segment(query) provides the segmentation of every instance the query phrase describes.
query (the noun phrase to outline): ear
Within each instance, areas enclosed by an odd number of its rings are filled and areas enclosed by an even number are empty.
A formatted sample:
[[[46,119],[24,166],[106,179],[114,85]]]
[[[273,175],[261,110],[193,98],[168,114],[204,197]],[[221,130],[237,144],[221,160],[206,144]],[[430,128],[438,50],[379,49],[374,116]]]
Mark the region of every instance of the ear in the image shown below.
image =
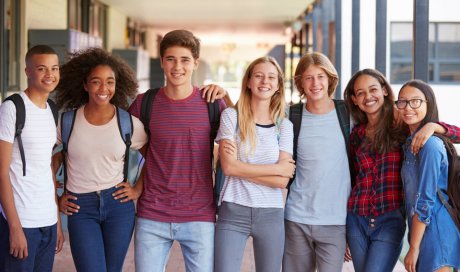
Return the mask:
[[[86,92],[88,92],[88,88],[86,83],[84,80],[83,85],[83,87]]]
[[[194,71],[196,71],[197,70],[199,66],[200,60],[199,58],[198,58],[194,60],[194,64],[195,68],[194,66]]]
[[[160,57],[160,65],[163,70],[163,57]]]
[[[353,95],[351,95],[351,98],[355,106],[357,106],[356,97]]]
[[[24,70],[27,77],[28,78],[30,78],[30,72],[31,72],[27,66]]]
[[[387,96],[388,94],[388,92],[385,87],[386,86],[382,87],[382,89],[384,96]]]

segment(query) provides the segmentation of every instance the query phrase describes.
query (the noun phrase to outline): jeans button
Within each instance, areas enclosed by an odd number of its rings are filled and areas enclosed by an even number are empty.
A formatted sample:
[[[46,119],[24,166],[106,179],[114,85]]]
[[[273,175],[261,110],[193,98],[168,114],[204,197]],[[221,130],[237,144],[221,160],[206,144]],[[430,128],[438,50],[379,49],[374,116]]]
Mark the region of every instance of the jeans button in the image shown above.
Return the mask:
[[[375,219],[373,218],[369,221],[371,222],[375,222]]]
[[[370,224],[371,228],[372,227],[376,226],[374,224]]]

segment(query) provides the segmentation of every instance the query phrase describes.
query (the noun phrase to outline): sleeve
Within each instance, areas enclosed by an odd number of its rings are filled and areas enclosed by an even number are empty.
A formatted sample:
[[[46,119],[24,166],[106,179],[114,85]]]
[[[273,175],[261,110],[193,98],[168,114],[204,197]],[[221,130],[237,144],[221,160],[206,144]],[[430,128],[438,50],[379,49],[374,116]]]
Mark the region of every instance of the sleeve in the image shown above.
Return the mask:
[[[452,141],[456,143],[460,143],[460,128],[452,125],[447,124],[443,122],[441,122],[437,123],[444,127],[447,131],[445,135],[448,138]]]
[[[237,114],[235,109],[233,108],[227,108],[222,112],[220,121],[220,125],[217,136],[215,140],[216,143],[219,143],[220,140],[225,139],[235,141],[235,137],[237,124]]]
[[[227,107],[226,103],[224,99],[220,99],[218,100],[219,108],[220,112],[222,113],[224,109],[228,108]]]
[[[419,184],[415,204],[415,211],[418,215],[421,222],[427,225],[430,224],[434,206],[437,197],[436,193],[438,185],[438,181],[441,175],[441,164],[446,158],[443,154],[444,145],[443,145],[441,140],[433,136],[432,135],[421,150],[419,154],[417,169],[419,174],[418,181],[419,179]]]
[[[148,141],[146,131],[145,133],[144,127],[142,123],[137,117],[133,116],[132,115],[133,125],[133,133],[131,149],[132,148],[137,150],[143,147],[147,142]]]
[[[293,153],[293,125],[291,121],[290,121],[286,118],[284,118],[281,124],[280,128],[280,132],[279,147],[281,151],[284,151],[292,155]]]
[[[142,99],[144,95],[145,94],[139,94],[135,99],[131,105],[128,110],[129,113],[135,117],[140,118],[140,114]]]
[[[356,178],[357,173],[358,175],[359,165],[356,156],[357,149],[359,148],[360,140],[359,141],[358,130],[359,126],[354,126],[350,135],[350,141],[349,145],[350,155],[349,153],[351,164],[353,165],[350,165],[351,173],[354,175],[351,175],[351,183],[352,187],[354,187]]]
[[[4,101],[0,106],[0,140],[2,140],[9,143],[14,143],[15,132],[16,112],[16,107],[15,107],[13,102],[9,101]]]

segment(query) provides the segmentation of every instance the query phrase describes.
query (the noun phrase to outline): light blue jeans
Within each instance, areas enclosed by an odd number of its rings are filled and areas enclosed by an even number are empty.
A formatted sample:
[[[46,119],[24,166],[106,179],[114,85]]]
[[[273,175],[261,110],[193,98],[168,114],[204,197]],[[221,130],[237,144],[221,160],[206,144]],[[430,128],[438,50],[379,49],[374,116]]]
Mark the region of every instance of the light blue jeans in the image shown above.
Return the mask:
[[[215,227],[213,222],[197,222],[175,223],[168,223],[155,221],[138,217],[136,220],[135,233],[135,264],[137,272],[163,272],[167,262],[172,244],[175,240],[180,244],[184,258],[186,271],[189,272],[212,272],[214,259],[214,229]]]

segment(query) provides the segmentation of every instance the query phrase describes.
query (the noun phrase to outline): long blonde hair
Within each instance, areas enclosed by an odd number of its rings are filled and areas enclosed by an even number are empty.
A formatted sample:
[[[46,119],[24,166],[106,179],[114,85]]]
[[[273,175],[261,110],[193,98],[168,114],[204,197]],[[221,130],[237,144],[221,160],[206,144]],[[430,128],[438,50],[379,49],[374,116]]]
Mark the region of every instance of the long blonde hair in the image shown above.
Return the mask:
[[[238,124],[241,142],[249,140],[251,153],[255,148],[257,143],[256,134],[256,125],[254,119],[253,112],[251,107],[252,93],[248,87],[248,83],[251,78],[254,68],[257,64],[264,63],[269,63],[276,67],[278,74],[278,89],[271,98],[270,105],[270,116],[275,124],[279,124],[285,116],[285,93],[283,72],[275,59],[271,57],[262,57],[253,61],[248,67],[243,78],[241,92],[239,99],[236,106],[238,114]]]

